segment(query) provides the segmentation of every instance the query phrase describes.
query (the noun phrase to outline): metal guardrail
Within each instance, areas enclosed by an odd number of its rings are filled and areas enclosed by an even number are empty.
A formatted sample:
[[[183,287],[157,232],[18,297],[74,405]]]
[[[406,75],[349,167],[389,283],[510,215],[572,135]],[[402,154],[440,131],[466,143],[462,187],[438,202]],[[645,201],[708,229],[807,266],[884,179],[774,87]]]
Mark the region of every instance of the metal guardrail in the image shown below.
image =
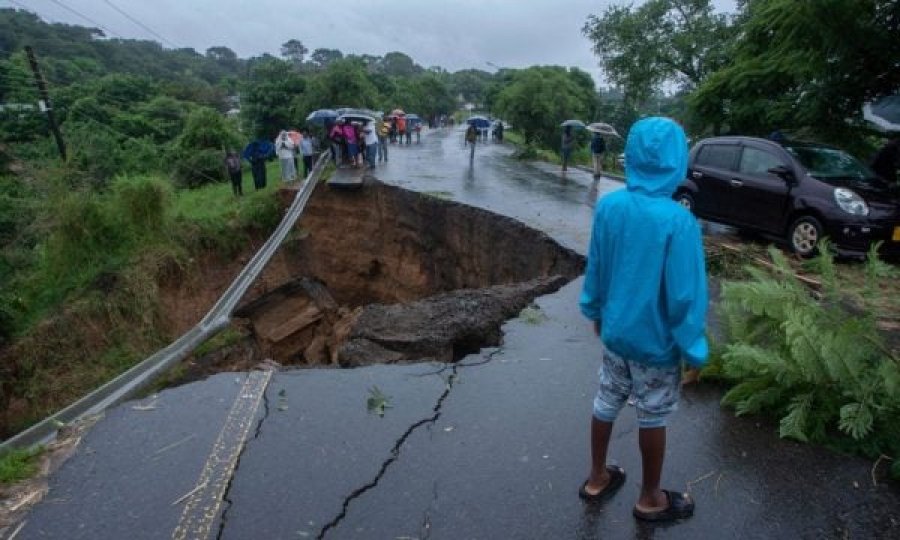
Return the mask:
[[[0,452],[13,448],[22,448],[45,443],[53,439],[61,426],[98,413],[132,396],[146,386],[167,369],[185,358],[198,346],[228,326],[233,311],[246,292],[262,271],[301,215],[328,161],[328,153],[322,153],[279,225],[200,322],[173,342],[123,373],[68,406],[12,437],[0,443]]]

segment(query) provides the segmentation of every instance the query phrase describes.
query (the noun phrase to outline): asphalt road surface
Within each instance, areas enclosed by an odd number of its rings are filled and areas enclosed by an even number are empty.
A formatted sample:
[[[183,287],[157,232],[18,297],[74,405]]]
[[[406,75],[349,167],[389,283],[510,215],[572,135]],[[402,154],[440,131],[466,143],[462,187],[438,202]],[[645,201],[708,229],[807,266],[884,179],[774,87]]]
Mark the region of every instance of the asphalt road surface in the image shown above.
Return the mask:
[[[695,517],[683,523],[656,527],[637,523],[630,513],[639,490],[640,466],[634,410],[626,407],[615,428],[609,456],[629,473],[625,487],[601,508],[586,507],[576,496],[589,464],[588,430],[599,359],[598,342],[577,307],[580,279],[537,301],[545,317],[540,320],[513,319],[505,325],[503,346],[468,356],[455,365],[429,363],[370,367],[349,370],[309,369],[262,373],[225,373],[112,409],[84,438],[76,454],[51,478],[49,494],[28,516],[16,539],[140,539],[189,538],[258,539],[344,538],[375,539],[615,539],[652,538],[693,539],[900,538],[900,497],[896,488],[872,481],[871,462],[780,439],[771,421],[736,417],[718,404],[722,390],[705,384],[685,390],[679,411],[671,417],[664,487],[691,492],[698,503]],[[572,170],[564,177],[553,166],[521,164],[510,158],[509,146],[480,144],[470,165],[460,131],[437,130],[423,135],[421,145],[390,147],[389,162],[373,171],[379,180],[506,214],[546,232],[562,244],[585,253],[594,200],[623,184]],[[388,397],[383,418],[366,410],[373,386]]]

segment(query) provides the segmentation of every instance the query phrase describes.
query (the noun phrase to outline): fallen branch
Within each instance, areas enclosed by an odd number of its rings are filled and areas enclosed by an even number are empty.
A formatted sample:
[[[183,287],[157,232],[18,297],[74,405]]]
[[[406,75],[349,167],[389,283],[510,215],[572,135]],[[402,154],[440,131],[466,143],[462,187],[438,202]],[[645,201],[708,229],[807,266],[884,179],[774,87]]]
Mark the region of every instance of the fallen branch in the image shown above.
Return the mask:
[[[822,286],[822,282],[818,280],[794,272],[790,274],[800,281],[816,289],[820,289]],[[752,260],[768,269],[781,272],[782,270],[770,262],[753,255]],[[740,247],[725,243],[718,243],[719,246],[725,249],[736,253],[740,253],[743,251]]]
[[[882,460],[886,460],[891,461],[894,459],[886,455],[882,454],[875,462],[872,467],[870,473],[871,478],[872,482],[872,485],[877,487],[878,483],[877,484],[876,473],[877,469]]]

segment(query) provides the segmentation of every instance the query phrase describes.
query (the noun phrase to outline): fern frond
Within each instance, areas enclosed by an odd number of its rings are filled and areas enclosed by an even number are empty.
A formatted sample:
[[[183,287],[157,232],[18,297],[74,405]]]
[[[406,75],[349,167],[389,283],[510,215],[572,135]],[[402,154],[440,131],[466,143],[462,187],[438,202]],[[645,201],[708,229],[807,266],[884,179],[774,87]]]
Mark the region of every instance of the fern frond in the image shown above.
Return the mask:
[[[805,442],[809,440],[806,432],[809,414],[814,400],[813,393],[805,393],[794,397],[788,407],[788,414],[781,419],[779,427],[779,433],[782,438],[793,438]]]
[[[852,403],[843,406],[840,410],[840,414],[839,429],[848,434],[856,440],[862,439],[871,431],[874,418],[870,407],[862,403]]]

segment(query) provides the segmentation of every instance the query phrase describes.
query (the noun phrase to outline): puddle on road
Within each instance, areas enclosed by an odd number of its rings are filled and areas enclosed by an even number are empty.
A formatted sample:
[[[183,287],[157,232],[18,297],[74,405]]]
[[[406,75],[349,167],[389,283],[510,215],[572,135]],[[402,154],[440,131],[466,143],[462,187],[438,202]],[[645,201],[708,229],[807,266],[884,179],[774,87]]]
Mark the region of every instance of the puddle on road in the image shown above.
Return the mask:
[[[192,379],[218,371],[248,369],[269,358],[282,365],[353,367],[367,364],[424,361],[453,362],[484,347],[500,344],[502,323],[517,314],[538,296],[553,292],[583,272],[584,258],[543,234],[512,219],[466,205],[370,181],[358,191],[340,191],[322,187],[314,193],[300,222],[283,249],[293,262],[294,279],[237,309],[234,325],[245,337],[193,361],[187,377]]]

